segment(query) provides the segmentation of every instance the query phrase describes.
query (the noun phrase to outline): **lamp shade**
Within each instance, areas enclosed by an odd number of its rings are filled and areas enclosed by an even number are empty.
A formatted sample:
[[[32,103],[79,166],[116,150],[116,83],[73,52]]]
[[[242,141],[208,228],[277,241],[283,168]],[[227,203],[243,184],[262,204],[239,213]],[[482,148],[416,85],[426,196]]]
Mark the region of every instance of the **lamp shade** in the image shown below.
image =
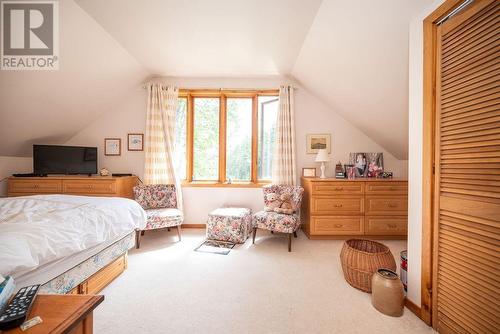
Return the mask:
[[[330,160],[327,149],[319,149],[315,160],[317,162],[326,162],[330,161]]]

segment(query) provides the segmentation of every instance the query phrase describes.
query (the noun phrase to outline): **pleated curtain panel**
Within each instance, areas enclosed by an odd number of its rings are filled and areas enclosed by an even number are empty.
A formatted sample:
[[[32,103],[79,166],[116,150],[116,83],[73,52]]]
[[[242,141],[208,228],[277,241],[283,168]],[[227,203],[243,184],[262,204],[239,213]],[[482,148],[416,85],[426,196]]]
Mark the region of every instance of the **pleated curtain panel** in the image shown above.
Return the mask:
[[[279,108],[276,129],[276,137],[272,167],[272,180],[273,184],[288,185],[296,185],[297,181],[296,166],[295,126],[294,121],[293,87],[289,86],[281,86],[279,92]]]
[[[166,86],[156,83],[148,84],[147,118],[146,123],[145,154],[145,167],[144,182],[147,184],[175,184],[177,195],[177,201],[179,209],[182,209],[182,196],[180,180],[175,167],[174,154],[175,146],[175,124],[178,99],[178,88],[173,86]]]

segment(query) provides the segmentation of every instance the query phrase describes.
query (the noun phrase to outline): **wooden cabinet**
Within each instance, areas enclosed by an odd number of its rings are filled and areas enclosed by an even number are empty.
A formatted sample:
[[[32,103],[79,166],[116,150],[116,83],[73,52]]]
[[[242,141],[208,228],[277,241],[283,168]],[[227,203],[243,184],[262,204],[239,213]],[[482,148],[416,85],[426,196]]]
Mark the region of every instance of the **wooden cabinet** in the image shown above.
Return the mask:
[[[304,232],[312,239],[357,237],[364,236],[374,238],[405,238],[407,234],[407,182],[403,180],[385,179],[375,179],[371,180],[365,179],[347,180],[308,178],[302,178],[302,184],[305,190],[301,213]]]
[[[78,176],[66,176],[56,177],[50,176],[48,177],[10,177],[8,180],[8,196],[21,196],[47,194],[67,194],[76,195],[122,197],[133,198],[133,187],[138,184],[138,179],[136,176],[124,177],[102,177],[96,176],[92,177]]]

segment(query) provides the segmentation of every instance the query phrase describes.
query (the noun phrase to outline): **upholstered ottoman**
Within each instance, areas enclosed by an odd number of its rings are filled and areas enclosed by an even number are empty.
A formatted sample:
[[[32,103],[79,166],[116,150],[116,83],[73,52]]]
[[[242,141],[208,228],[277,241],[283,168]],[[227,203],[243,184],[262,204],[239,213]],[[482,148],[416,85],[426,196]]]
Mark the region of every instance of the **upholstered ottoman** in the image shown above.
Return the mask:
[[[249,236],[252,229],[251,222],[252,221],[251,210],[247,208],[225,207],[227,208],[219,208],[209,213],[209,216],[207,224],[207,240],[211,240],[224,241],[236,243],[244,243]]]

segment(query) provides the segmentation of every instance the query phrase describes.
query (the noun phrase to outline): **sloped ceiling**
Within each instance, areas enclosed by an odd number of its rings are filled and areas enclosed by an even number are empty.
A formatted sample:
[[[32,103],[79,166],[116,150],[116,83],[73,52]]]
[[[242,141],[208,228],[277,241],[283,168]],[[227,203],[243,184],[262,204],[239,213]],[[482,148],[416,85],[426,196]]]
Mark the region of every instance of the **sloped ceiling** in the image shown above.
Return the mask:
[[[291,72],[294,62],[322,0],[192,0],[188,1],[170,0],[127,1],[119,0],[77,0],[77,3],[91,15],[137,59],[154,74],[164,76],[249,76],[270,75]]]
[[[84,11],[72,1],[59,1],[60,47],[60,71],[0,71],[0,156],[31,156],[31,143],[63,143],[104,112],[110,111],[117,102],[131,89],[136,89],[148,74],[144,68],[131,56],[98,24]]]
[[[408,145],[408,36],[410,19],[435,0],[411,0],[357,1],[325,0],[322,4],[300,52],[292,72],[293,76],[317,95],[330,106],[399,159],[407,159]]]
[[[111,111],[125,95],[150,76],[177,76],[246,77],[268,75],[292,76],[343,116],[398,158],[405,159],[407,150],[407,92],[408,26],[411,18],[433,0],[364,0],[352,1],[330,0],[146,0],[142,1],[132,0],[60,0],[60,70],[52,72],[0,72],[0,155],[27,156],[33,142],[62,143],[103,113]]]

